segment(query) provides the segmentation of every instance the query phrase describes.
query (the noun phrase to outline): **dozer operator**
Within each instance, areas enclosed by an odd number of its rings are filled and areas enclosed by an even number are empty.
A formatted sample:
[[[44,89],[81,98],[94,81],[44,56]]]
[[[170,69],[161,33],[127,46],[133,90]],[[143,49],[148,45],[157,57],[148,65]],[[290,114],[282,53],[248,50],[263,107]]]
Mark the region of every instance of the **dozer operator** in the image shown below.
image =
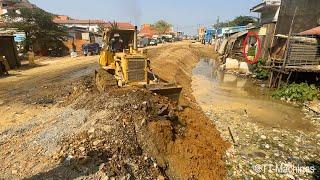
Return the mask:
[[[103,39],[104,44],[99,59],[100,69],[95,72],[95,77],[96,85],[99,91],[102,92],[113,86],[119,86],[117,87],[128,86],[143,86],[149,90],[157,93],[163,95],[177,99],[182,89],[182,88],[174,84],[170,84],[163,81],[160,83],[157,77],[152,71],[150,64],[150,62],[143,53],[143,51],[138,51],[137,44],[137,27],[134,29],[129,30],[113,29],[114,30],[109,29],[104,32]]]

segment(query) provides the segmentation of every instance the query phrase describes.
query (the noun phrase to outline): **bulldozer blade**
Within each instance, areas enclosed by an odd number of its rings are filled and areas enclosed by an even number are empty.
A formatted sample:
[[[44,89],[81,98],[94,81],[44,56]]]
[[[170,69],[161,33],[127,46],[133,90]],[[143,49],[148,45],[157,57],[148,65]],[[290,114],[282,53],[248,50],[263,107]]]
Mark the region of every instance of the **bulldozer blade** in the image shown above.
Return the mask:
[[[145,85],[145,88],[150,91],[157,94],[167,97],[172,100],[177,101],[179,100],[182,89],[182,87],[174,84],[162,83],[164,84],[160,83],[162,84],[151,84]]]
[[[114,76],[104,69],[101,68],[101,69],[95,71],[95,84],[99,92],[105,92],[108,88],[112,87],[116,87],[117,86],[117,82]]]

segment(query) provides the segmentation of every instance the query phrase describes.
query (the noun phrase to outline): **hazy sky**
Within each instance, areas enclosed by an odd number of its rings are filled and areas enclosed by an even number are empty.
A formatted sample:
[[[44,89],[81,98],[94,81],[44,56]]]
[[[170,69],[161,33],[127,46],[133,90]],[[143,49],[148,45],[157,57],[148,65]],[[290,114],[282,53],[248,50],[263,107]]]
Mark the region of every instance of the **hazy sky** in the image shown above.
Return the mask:
[[[100,19],[110,21],[114,20],[128,22],[139,25],[142,23],[153,23],[160,19],[164,19],[174,25],[175,31],[176,29],[190,33],[191,32],[195,32],[199,24],[208,26],[216,22],[218,15],[222,21],[223,20],[231,19],[240,15],[250,15],[257,16],[256,12],[251,14],[249,9],[263,0],[29,0],[39,7],[53,13],[68,15],[74,18],[83,19]]]

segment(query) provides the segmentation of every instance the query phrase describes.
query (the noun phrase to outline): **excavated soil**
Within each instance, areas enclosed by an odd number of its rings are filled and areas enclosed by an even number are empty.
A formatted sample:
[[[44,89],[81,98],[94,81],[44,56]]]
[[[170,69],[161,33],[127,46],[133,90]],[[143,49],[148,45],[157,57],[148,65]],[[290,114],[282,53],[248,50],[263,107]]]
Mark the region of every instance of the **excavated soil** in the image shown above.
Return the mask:
[[[168,99],[143,89],[132,87],[120,88],[112,88],[103,93],[99,93],[94,86],[91,73],[79,68],[77,64],[67,66],[72,73],[65,78],[62,73],[56,72],[51,76],[49,67],[44,79],[38,76],[36,81],[32,80],[32,75],[28,74],[31,80],[22,79],[22,85],[17,81],[16,87],[26,93],[20,94],[11,88],[9,92],[1,88],[4,101],[0,106],[0,110],[3,115],[1,121],[8,122],[0,132],[0,178],[7,179],[25,178],[32,179],[130,179],[223,179],[227,176],[223,157],[229,144],[222,140],[216,128],[196,105],[191,94],[190,80],[193,67],[201,57],[210,57],[213,52],[205,46],[188,43],[166,44],[161,47],[149,50],[148,54],[155,70],[162,78],[172,82],[176,82],[184,87],[183,93],[179,104]],[[89,62],[83,68],[88,70],[97,66]],[[31,88],[36,82],[41,82],[41,87]],[[16,101],[10,101],[11,97]],[[79,77],[79,73],[84,76]]]
[[[197,179],[219,179],[225,177],[225,167],[223,162],[221,159],[227,147],[229,147],[229,143],[223,141],[220,137],[219,133],[211,122],[204,114],[195,102],[194,97],[190,94],[192,93],[191,84],[192,71],[194,67],[201,58],[216,58],[216,54],[210,46],[206,46],[184,42],[180,43],[165,45],[158,48],[149,49],[147,53],[151,61],[155,73],[165,80],[171,82],[175,82],[183,87],[182,95],[179,101],[182,106],[189,106],[184,112],[178,114],[179,116],[186,125],[187,129],[182,139],[176,140],[172,148],[169,152],[174,154],[171,157],[169,154],[169,161],[174,162],[171,164],[178,164],[176,171],[189,176],[181,176],[182,179],[190,178],[190,174]],[[189,158],[185,159],[186,153]]]

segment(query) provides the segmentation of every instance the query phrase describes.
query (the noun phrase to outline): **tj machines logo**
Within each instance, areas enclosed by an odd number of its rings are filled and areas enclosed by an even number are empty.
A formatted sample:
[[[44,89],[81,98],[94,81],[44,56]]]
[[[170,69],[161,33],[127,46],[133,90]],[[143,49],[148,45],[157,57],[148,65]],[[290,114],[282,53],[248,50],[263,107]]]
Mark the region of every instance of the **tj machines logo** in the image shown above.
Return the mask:
[[[316,168],[313,166],[304,166],[296,165],[289,163],[279,163],[281,164],[275,163],[277,164],[257,164],[252,166],[252,168],[256,173],[261,174],[270,173],[287,174],[287,173],[294,174],[298,175],[298,174],[302,175],[303,174],[314,174],[312,173],[316,172]]]

